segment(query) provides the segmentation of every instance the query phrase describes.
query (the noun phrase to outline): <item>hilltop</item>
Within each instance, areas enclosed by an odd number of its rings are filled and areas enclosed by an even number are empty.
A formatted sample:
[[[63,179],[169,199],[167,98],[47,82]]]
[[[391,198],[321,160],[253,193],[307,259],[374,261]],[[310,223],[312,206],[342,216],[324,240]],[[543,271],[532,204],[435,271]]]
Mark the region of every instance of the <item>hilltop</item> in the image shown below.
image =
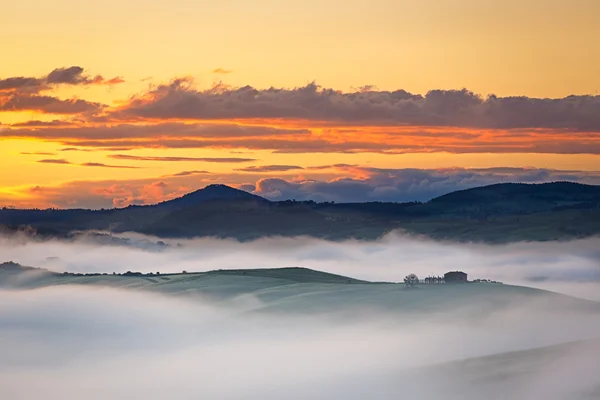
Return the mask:
[[[352,238],[374,240],[395,229],[442,240],[469,241],[494,243],[518,241],[566,240],[587,237],[600,234],[600,187],[566,182],[541,184],[499,184],[459,191],[444,195],[425,203],[318,203],[311,201],[271,201],[247,192],[223,185],[211,185],[182,197],[153,205],[139,206],[108,210],[0,210],[0,224],[6,232],[26,231],[39,237],[72,237],[74,231],[97,230],[117,232],[131,231],[160,237],[181,238],[212,236],[250,240],[268,236],[309,236],[334,240]]]
[[[175,199],[159,203],[153,207],[166,208],[183,208],[197,205],[202,203],[216,200],[221,201],[229,201],[233,200],[244,201],[253,201],[259,203],[268,203],[269,201],[259,196],[254,195],[250,193],[221,184],[211,184],[202,189],[198,190]]]
[[[600,312],[600,303],[580,299],[532,288],[490,283],[449,284],[439,285],[420,285],[415,288],[407,288],[403,283],[381,282],[372,282],[310,269],[297,267],[266,269],[217,270],[205,272],[151,273],[128,272],[123,274],[101,273],[59,273],[28,267],[16,266],[17,270],[7,273],[0,268],[0,288],[13,288],[30,289],[60,285],[95,286],[132,289],[180,296],[199,295],[203,298],[228,303],[250,296],[260,303],[259,308],[264,311],[322,312],[337,311],[356,313],[362,310],[376,309],[398,312],[437,312],[462,309],[469,314],[477,316],[496,308],[531,300],[542,300],[545,305],[552,304],[553,309],[568,308],[587,309]],[[19,279],[15,279],[17,273],[23,274]]]

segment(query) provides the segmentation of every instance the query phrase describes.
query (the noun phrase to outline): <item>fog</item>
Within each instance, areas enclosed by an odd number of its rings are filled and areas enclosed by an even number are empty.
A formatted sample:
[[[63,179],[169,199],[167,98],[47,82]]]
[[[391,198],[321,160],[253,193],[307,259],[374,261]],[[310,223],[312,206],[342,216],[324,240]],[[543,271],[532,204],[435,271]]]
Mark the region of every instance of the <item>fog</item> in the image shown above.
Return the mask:
[[[333,311],[318,314],[252,312],[260,308],[260,298],[243,297],[231,302],[216,302],[198,295],[180,296],[88,285],[59,285],[27,290],[0,290],[0,398],[5,399],[234,399],[498,399],[588,399],[600,397],[600,315],[598,307],[579,307],[579,301],[560,307],[544,298],[503,303],[484,315],[471,315],[458,308],[445,314],[379,311],[342,318]],[[375,281],[400,281],[411,271],[422,277],[458,269],[468,272],[470,278],[485,278],[557,290],[581,297],[598,298],[600,239],[555,243],[521,243],[499,246],[441,243],[392,234],[374,243],[351,241],[335,243],[306,238],[271,238],[245,243],[215,239],[178,240],[165,247],[150,244],[158,239],[129,234],[130,245],[100,245],[91,238],[74,241],[36,241],[13,237],[0,239],[1,260],[60,271],[83,272],[174,272],[240,268],[305,267]]]
[[[555,312],[539,313],[537,306],[526,304],[502,309],[483,320],[458,319],[438,321],[425,315],[412,319],[382,314],[363,320],[335,321],[328,316],[251,315],[232,308],[221,308],[199,300],[120,290],[77,287],[55,287],[28,291],[0,291],[0,397],[8,399],[63,399],[68,398],[109,399],[304,399],[396,399],[400,395],[416,399],[459,398],[478,398],[491,389],[486,398],[499,399],[510,394],[533,399],[541,392],[562,393],[570,399],[600,389],[597,375],[599,342],[591,342],[523,360],[518,357],[502,369],[495,362],[481,362],[476,372],[486,371],[487,377],[480,377],[459,365],[426,367],[433,364],[597,336],[600,332],[600,321],[581,311],[558,316]],[[527,380],[518,375],[526,372]]]
[[[600,301],[600,238],[563,242],[518,243],[497,245],[442,243],[393,233],[375,242],[350,241],[332,242],[310,238],[269,238],[243,243],[234,240],[204,239],[166,241],[171,247],[150,246],[159,239],[133,234],[120,236],[129,239],[131,246],[100,245],[92,239],[83,239],[72,242],[49,241],[39,242],[9,238],[0,239],[0,253],[4,261],[12,260],[25,265],[47,268],[59,272],[124,272],[128,271],[157,272],[205,271],[221,269],[268,268],[299,266],[372,281],[401,281],[408,273],[415,273],[422,278],[428,275],[443,275],[446,271],[459,270],[467,272],[470,279],[490,279],[512,284],[541,288],[588,299]]]

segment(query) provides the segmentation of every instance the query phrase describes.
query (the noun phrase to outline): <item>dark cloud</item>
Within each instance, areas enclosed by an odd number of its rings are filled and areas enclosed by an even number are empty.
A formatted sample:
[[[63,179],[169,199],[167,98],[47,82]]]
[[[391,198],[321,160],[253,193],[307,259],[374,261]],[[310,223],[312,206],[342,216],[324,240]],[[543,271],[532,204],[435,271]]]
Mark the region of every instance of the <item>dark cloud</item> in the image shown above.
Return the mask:
[[[117,154],[115,155],[108,155],[109,158],[125,160],[140,161],[148,161],[171,162],[200,162],[223,163],[241,163],[255,161],[255,159],[251,158],[238,158],[206,157],[179,157],[157,156],[153,157],[149,156],[137,156],[129,155]]]
[[[0,137],[27,137],[57,141],[68,147],[95,147],[105,150],[144,148],[206,148],[268,150],[278,153],[356,153],[373,152],[391,154],[434,152],[469,153],[517,153],[600,154],[600,96],[571,96],[560,99],[540,99],[524,97],[482,97],[466,90],[433,90],[422,96],[402,91],[378,91],[371,87],[360,88],[351,93],[344,93],[312,84],[296,89],[271,89],[258,90],[251,87],[233,88],[222,85],[203,91],[196,90],[190,80],[180,79],[135,98],[118,111],[111,111],[107,106],[78,99],[62,100],[54,97],[22,92],[11,93],[0,98],[0,112],[25,110],[74,115],[79,119],[52,122],[32,121],[8,126],[0,132]],[[85,75],[79,66],[54,70],[49,76],[52,82],[64,84],[78,84],[94,82],[102,79]],[[194,119],[212,119],[200,124]],[[232,119],[237,121],[214,122],[219,119]]]
[[[68,148],[63,148],[59,151],[64,152],[76,151],[89,152],[93,150],[89,149],[82,149],[74,147],[66,147]]]
[[[19,154],[26,155],[33,155],[40,156],[38,155],[49,156],[53,156],[57,154],[50,152],[22,152]]]
[[[252,184],[243,184],[239,186],[239,189],[251,193],[255,191],[256,189],[256,185]]]
[[[244,148],[254,150],[269,150],[277,153],[288,154],[311,153],[363,153],[368,152],[390,154],[445,152],[454,153],[538,153],[567,154],[600,154],[600,136],[593,138],[583,138],[577,135],[567,136],[549,136],[545,138],[541,135],[524,140],[518,140],[508,137],[500,137],[494,140],[494,132],[490,133],[490,138],[483,141],[469,141],[448,139],[438,140],[434,138],[428,141],[394,135],[370,138],[366,132],[362,141],[349,140],[340,142],[339,137],[330,138],[317,135],[307,136],[297,140],[293,137],[274,137],[267,135],[261,138],[209,138],[205,139],[169,137],[127,138],[119,139],[114,131],[115,138],[107,139],[95,139],[95,128],[74,129],[28,130],[8,128],[0,132],[0,137],[32,137],[57,141],[66,146],[107,150],[143,148],[164,148],[179,149],[208,148],[229,149]],[[100,128],[97,136],[102,136],[105,132]],[[143,128],[140,128],[139,134],[143,135]],[[77,137],[79,133],[86,136]]]
[[[18,123],[10,125],[13,127],[32,127],[36,128],[47,127],[59,127],[74,126],[74,122],[59,120],[48,121],[32,120],[24,122]]]
[[[118,84],[125,83],[125,80],[121,77],[116,77],[106,80],[103,81],[103,84],[108,85],[114,85]]]
[[[101,104],[80,99],[71,99],[63,100],[52,96],[21,94],[13,94],[0,105],[0,111],[34,111],[53,114],[69,114],[96,113],[103,109],[105,106]]]
[[[88,83],[93,79],[83,75],[84,68],[77,66],[65,68],[58,68],[50,72],[46,78],[46,82],[50,84],[75,84]]]
[[[56,68],[47,75],[40,77],[23,77],[23,76],[0,79],[0,91],[25,92],[37,92],[43,90],[47,90],[57,85],[113,85],[125,82],[122,77],[115,77],[110,79],[106,79],[101,75],[90,76],[85,74],[83,68],[78,66],[72,66],[70,67]]]
[[[229,70],[222,68],[219,67],[219,68],[214,69],[212,72],[216,74],[229,74],[233,72],[232,70]]]
[[[210,174],[210,172],[209,171],[199,170],[194,170],[190,171],[183,171],[166,177],[181,177],[186,176],[197,175]]]
[[[313,83],[303,87],[292,89],[271,88],[259,90],[249,86],[231,88],[221,85],[205,91],[197,90],[189,79],[178,79],[167,85],[161,85],[143,96],[133,99],[119,114],[149,118],[178,119],[285,118],[377,124],[461,127],[496,129],[539,128],[593,131],[600,131],[600,96],[570,96],[558,99],[519,97],[499,97],[494,95],[484,98],[467,90],[432,90],[424,96],[410,93],[403,90],[389,91],[362,90],[350,93],[344,93],[331,89],[321,88]]]
[[[43,84],[43,80],[37,78],[31,77],[10,77],[12,78],[0,79],[0,92],[2,91],[25,90],[33,88],[38,88]]]
[[[531,183],[539,183],[555,181],[571,181],[592,184],[600,184],[600,172],[564,171],[541,169],[509,168],[473,169],[450,169],[430,170],[408,169],[384,169],[357,167],[340,168],[340,177],[329,181],[310,180],[300,181],[289,181],[279,178],[265,178],[258,181],[254,193],[274,200],[289,199],[344,202],[389,201],[399,202],[410,201],[424,201],[453,191],[498,183],[514,182]],[[358,174],[361,178],[351,177]]]
[[[62,159],[44,159],[36,161],[39,163],[56,164],[71,164],[68,160]]]
[[[36,162],[41,163],[52,164],[73,165],[87,167],[95,167],[112,168],[133,169],[137,169],[141,167],[134,166],[112,165],[102,163],[92,162],[83,163],[79,164],[75,164],[65,159],[43,159]]]
[[[243,168],[236,169],[236,171],[249,172],[282,172],[292,170],[304,169],[300,166],[288,165],[264,165],[262,166],[251,166]]]
[[[103,164],[105,163],[87,162],[89,163],[77,164],[81,166],[92,167],[98,167],[111,168],[132,169],[138,169],[141,167],[133,166],[113,165]]]
[[[162,123],[151,125],[144,125],[124,124],[93,126],[82,126],[74,128],[54,128],[50,127],[42,130],[32,129],[20,129],[12,131],[12,134],[24,137],[90,139],[99,140],[130,139],[138,139],[151,138],[158,139],[169,138],[173,139],[184,138],[205,138],[216,139],[239,138],[292,136],[309,136],[311,132],[305,129],[283,129],[261,126],[246,126],[234,124],[193,124],[171,123]],[[11,130],[1,133],[5,136],[11,134]]]
[[[328,165],[314,166],[306,167],[307,170],[321,170],[335,168],[357,167],[359,166],[355,164],[345,164],[341,163],[339,164]]]

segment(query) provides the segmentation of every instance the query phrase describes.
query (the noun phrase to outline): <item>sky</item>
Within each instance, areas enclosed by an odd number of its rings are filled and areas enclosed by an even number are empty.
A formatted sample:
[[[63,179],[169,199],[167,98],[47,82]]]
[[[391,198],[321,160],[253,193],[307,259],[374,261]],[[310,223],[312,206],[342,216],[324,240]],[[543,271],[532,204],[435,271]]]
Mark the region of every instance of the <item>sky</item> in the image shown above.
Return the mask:
[[[5,5],[0,16],[0,53],[7,62],[0,63],[0,184],[0,206],[103,208],[152,203],[176,197],[212,183],[224,183],[273,199],[293,198],[326,201],[423,201],[453,190],[500,182],[539,182],[567,180],[600,185],[600,27],[596,21],[600,6],[596,0],[507,0],[502,2],[477,0],[406,1],[402,0],[309,0],[301,2],[223,0],[219,2],[110,0],[92,5],[74,0],[25,0]]]

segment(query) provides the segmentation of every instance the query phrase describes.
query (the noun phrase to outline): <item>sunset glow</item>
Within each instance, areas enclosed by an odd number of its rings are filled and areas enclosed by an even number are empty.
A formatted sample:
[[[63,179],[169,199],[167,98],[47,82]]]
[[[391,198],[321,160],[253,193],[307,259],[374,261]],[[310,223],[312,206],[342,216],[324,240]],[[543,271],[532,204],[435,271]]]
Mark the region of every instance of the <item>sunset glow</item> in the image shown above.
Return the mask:
[[[561,179],[600,184],[600,53],[598,49],[600,2],[577,0],[568,8],[560,1],[485,1],[463,0],[436,3],[380,0],[280,2],[227,0],[222,7],[185,0],[151,3],[134,0],[105,2],[91,14],[87,4],[66,0],[51,3],[33,0],[13,3],[0,14],[0,52],[8,57],[0,66],[0,158],[4,172],[0,176],[0,206],[37,207],[107,207],[158,202],[216,182],[228,184],[272,198],[293,197],[335,201],[339,181],[367,183],[372,191],[355,196],[362,200],[424,200],[440,182],[458,189],[480,184],[511,181],[538,182]]]

